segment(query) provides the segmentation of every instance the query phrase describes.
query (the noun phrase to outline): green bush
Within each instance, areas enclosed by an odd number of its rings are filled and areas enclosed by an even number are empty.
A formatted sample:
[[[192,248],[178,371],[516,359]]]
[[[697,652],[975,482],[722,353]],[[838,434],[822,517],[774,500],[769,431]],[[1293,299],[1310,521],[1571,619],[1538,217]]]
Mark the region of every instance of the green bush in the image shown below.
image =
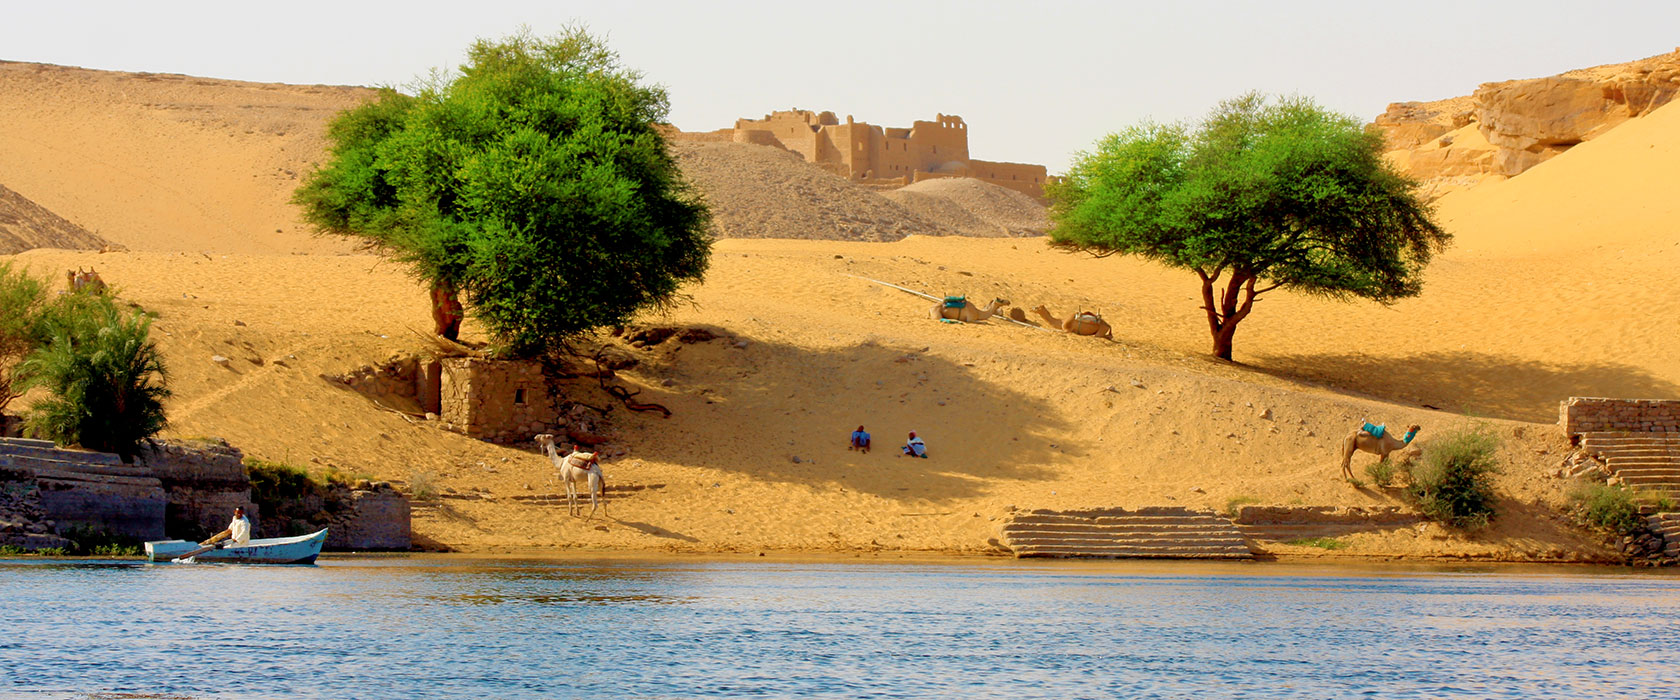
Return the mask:
[[[287,464],[246,457],[244,462],[252,490],[252,501],[257,504],[262,522],[260,528],[266,532],[289,536],[307,534],[326,522],[327,514],[338,510],[345,505],[337,498],[342,490],[333,488],[334,482],[313,476],[305,469]]]
[[[1386,487],[1390,485],[1399,469],[1392,461],[1383,460],[1367,464],[1364,469],[1365,473],[1370,477],[1375,485],[1379,487]]]
[[[60,550],[60,554],[67,554],[77,556],[139,556],[143,551],[143,546],[136,538],[116,535],[103,529],[84,525],[74,527],[62,535],[71,542],[69,547]]]
[[[1347,543],[1333,538],[1325,537],[1320,537],[1316,538],[1307,538],[1294,540],[1286,542],[1285,544],[1296,546],[1305,546],[1318,548],[1328,550],[1336,550],[1345,548]]]
[[[1495,455],[1498,445],[1497,437],[1481,428],[1449,433],[1430,442],[1424,452],[1421,464],[1412,469],[1410,486],[1407,492],[1425,516],[1460,528],[1469,529],[1484,526],[1495,515],[1492,477],[1498,467]]]
[[[1574,503],[1577,516],[1585,524],[1623,535],[1630,533],[1644,524],[1644,519],[1639,515],[1634,494],[1625,488],[1598,483],[1591,483],[1572,491],[1570,497]]]
[[[51,339],[32,353],[17,367],[20,388],[45,387],[54,395],[35,404],[26,419],[28,431],[62,444],[76,444],[91,449],[118,454],[126,462],[132,462],[147,440],[167,426],[162,400],[168,396],[166,373],[156,344],[149,339],[151,319],[140,311],[124,313],[106,296],[72,294],[43,309],[40,324]]]
[[[0,262],[0,411],[22,392],[14,390],[12,368],[38,345],[40,311],[46,300],[45,283],[20,270],[15,270],[9,261]]]

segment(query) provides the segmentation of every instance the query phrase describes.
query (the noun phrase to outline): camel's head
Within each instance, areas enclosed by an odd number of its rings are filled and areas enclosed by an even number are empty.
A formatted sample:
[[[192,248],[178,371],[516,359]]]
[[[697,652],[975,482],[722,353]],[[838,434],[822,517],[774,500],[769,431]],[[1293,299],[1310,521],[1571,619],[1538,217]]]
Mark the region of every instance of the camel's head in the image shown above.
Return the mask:
[[[1417,433],[1421,430],[1421,425],[1414,424],[1409,427],[1407,432],[1404,437],[1404,441],[1409,444],[1415,437]]]
[[[993,303],[998,307],[1010,306],[1011,302],[1009,300],[998,297],[999,298],[994,298]]]
[[[538,434],[533,436],[533,438],[539,445],[548,446],[552,446],[554,443],[552,434]]]
[[[1042,304],[1036,306],[1031,308],[1030,311],[1037,313],[1043,313],[1048,314],[1048,310],[1046,306]]]

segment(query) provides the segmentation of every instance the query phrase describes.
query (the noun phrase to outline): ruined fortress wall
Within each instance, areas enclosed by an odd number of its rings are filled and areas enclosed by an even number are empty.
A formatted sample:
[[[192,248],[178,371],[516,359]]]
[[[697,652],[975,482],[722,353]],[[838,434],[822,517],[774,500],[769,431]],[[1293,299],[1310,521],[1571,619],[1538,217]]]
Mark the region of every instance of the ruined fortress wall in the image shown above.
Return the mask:
[[[442,360],[442,375],[439,418],[445,422],[445,427],[473,437],[498,442],[512,442],[530,439],[532,435],[552,430],[559,418],[558,406],[551,397],[540,365],[534,362],[475,358],[450,358]]]
[[[332,520],[325,546],[332,549],[367,550],[408,550],[412,543],[411,505],[409,499],[401,494],[386,490],[359,489],[350,491],[349,505],[346,513]]]
[[[1642,399],[1622,399],[1583,397],[1572,397],[1560,404],[1560,422],[1566,435],[1573,437],[1588,432],[1631,432],[1680,433],[1680,400]]]

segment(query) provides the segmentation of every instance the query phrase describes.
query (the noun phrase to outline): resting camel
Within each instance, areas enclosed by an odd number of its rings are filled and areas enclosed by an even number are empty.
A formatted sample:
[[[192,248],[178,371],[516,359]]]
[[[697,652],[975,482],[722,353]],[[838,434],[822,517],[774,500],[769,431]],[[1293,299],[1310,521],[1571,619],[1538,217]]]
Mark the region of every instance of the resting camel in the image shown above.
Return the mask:
[[[930,309],[930,318],[937,320],[944,319],[952,319],[966,323],[975,323],[983,321],[998,313],[1004,307],[1011,303],[1007,300],[1000,298],[996,298],[983,308],[977,308],[974,304],[965,301],[961,308],[947,308],[943,301]]]
[[[604,516],[606,507],[604,475],[595,453],[577,451],[574,446],[573,451],[564,457],[559,456],[552,434],[539,434],[534,437],[559,472],[567,493],[569,513],[574,516],[579,515],[580,507],[577,501],[576,482],[587,481],[591,499],[591,511],[588,517],[593,517],[598,506]]]
[[[73,271],[67,270],[66,275],[69,291],[76,293],[86,292],[96,294],[103,294],[107,289],[107,285],[95,270],[83,270],[79,268]]]
[[[1351,433],[1344,441],[1342,451],[1342,471],[1345,478],[1352,481],[1351,460],[1356,450],[1379,455],[1381,463],[1386,461],[1390,453],[1406,447],[1411,443],[1420,429],[1420,425],[1412,425],[1402,439],[1394,436],[1391,431],[1385,433],[1383,437],[1376,437],[1362,428]]]
[[[1046,324],[1054,328],[1060,328],[1066,332],[1078,335],[1099,337],[1113,340],[1111,327],[1098,313],[1081,311],[1064,321],[1051,316],[1046,306],[1040,305],[1031,310],[1045,320]]]

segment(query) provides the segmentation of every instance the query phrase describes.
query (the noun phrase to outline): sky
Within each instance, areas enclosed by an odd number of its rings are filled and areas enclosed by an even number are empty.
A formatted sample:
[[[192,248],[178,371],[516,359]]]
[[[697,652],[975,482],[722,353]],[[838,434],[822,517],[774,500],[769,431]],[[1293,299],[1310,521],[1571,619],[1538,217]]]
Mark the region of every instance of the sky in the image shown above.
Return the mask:
[[[1046,164],[1054,174],[1102,136],[1141,121],[1194,121],[1222,100],[1251,90],[1309,96],[1325,106],[1369,122],[1392,102],[1467,96],[1482,82],[1535,77],[1674,51],[1680,44],[1680,1],[1632,2],[1421,0],[1407,2],[1179,0],[1084,2],[921,1],[771,2],[617,0],[338,2],[67,2],[6,4],[0,24],[0,60],[269,82],[404,86],[433,68],[458,66],[473,39],[505,37],[525,26],[541,36],[575,24],[605,38],[626,64],[669,90],[672,124],[692,132],[731,127],[736,119],[790,108],[830,111],[881,126],[907,126],[943,113],[961,115],[968,125],[972,158]]]

